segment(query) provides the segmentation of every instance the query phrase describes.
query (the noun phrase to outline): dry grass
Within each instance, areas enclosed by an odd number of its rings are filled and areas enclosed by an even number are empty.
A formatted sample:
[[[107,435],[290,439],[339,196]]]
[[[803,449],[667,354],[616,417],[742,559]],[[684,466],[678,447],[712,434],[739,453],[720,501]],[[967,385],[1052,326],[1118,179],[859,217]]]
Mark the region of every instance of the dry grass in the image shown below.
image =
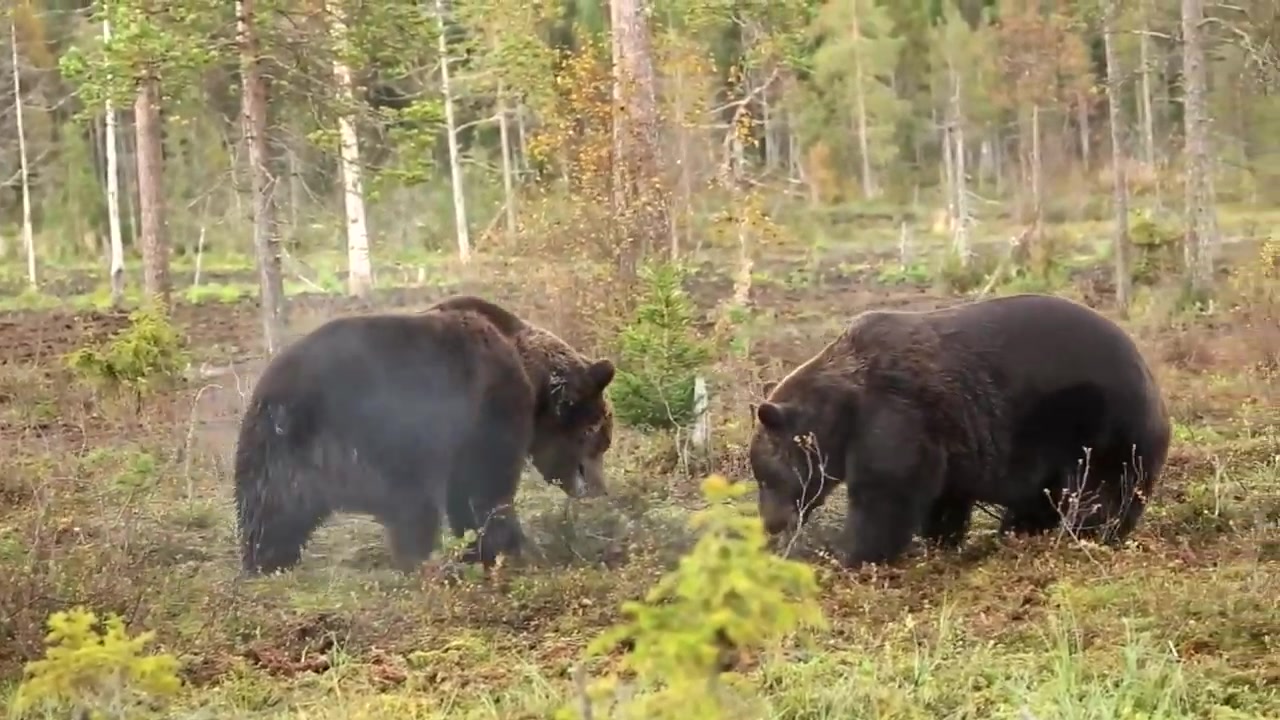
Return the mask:
[[[575,507],[531,477],[519,502],[536,549],[524,564],[451,586],[428,572],[410,579],[391,571],[376,524],[346,517],[319,532],[296,573],[238,582],[228,460],[241,400],[252,375],[247,365],[149,403],[142,414],[101,400],[58,376],[50,353],[72,347],[86,331],[42,316],[5,331],[0,392],[0,684],[17,681],[22,663],[38,655],[46,614],[76,603],[122,614],[131,626],[157,629],[161,644],[183,660],[186,684],[176,717],[439,718],[547,718],[572,688],[566,673],[592,635],[618,619],[618,604],[643,593],[692,541],[684,522],[696,503],[697,473],[710,469],[746,479],[743,448],[760,382],[810,354],[851,314],[872,304],[929,307],[953,301],[918,290],[876,287],[858,270],[796,283],[794,274],[807,260],[773,259],[760,268],[756,320],[735,327],[736,342],[712,371],[717,449],[708,467],[683,468],[669,440],[622,431],[611,455],[611,496]],[[1280,309],[1254,296],[1246,310],[1199,319],[1151,308],[1132,323],[1145,351],[1159,369],[1178,423],[1173,457],[1160,494],[1129,546],[1114,551],[1057,538],[996,540],[991,522],[980,523],[964,551],[914,558],[898,567],[849,573],[817,559],[824,527],[812,535],[831,629],[814,651],[782,648],[752,661],[748,675],[767,699],[770,718],[1235,718],[1280,716],[1280,564],[1280,401],[1274,352]],[[524,268],[506,274],[490,266],[450,288],[487,292],[584,347],[600,344],[592,326],[565,311]],[[179,312],[200,359],[242,356],[258,332],[251,306],[228,305]],[[706,313],[727,294],[728,278],[699,279],[694,291]],[[827,531],[840,523],[835,503],[822,513]]]

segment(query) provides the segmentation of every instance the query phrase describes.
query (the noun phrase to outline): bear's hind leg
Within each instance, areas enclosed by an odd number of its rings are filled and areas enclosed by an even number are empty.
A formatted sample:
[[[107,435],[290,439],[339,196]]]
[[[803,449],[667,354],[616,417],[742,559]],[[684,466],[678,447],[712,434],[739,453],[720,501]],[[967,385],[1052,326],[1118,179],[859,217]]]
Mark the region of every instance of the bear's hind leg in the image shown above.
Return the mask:
[[[974,502],[970,499],[945,494],[933,502],[924,521],[920,534],[923,539],[939,548],[952,549],[959,547],[967,536]]]
[[[1002,514],[998,532],[1002,535],[1007,534],[1033,536],[1041,535],[1057,528],[1061,523],[1061,516],[1055,505],[1046,496],[1037,499],[1006,507]]]
[[[1043,473],[1034,493],[1016,502],[1007,505],[1002,515],[998,531],[1000,535],[1010,534],[1028,536],[1038,536],[1054,530],[1061,525],[1063,517],[1060,507],[1067,480],[1062,473],[1048,471]]]

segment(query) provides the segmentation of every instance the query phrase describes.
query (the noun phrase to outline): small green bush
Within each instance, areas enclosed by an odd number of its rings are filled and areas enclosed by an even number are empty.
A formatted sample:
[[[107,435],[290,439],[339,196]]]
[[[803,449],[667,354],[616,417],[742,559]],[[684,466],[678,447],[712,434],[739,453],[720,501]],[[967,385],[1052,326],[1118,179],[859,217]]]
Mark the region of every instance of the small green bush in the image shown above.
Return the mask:
[[[692,304],[681,286],[683,274],[677,266],[669,264],[646,266],[641,272],[646,292],[632,319],[621,331],[618,371],[609,391],[615,414],[621,423],[643,429],[675,428],[688,424],[694,417],[694,385],[698,371],[710,360],[710,347],[694,335]]]
[[[1182,265],[1183,231],[1170,219],[1144,209],[1139,209],[1131,212],[1129,232],[1134,251],[1133,265],[1131,275],[1134,282],[1143,285],[1152,285],[1162,277],[1181,275]]]
[[[153,702],[171,697],[180,690],[179,662],[169,654],[147,655],[142,650],[154,637],[149,631],[130,638],[121,619],[113,614],[103,621],[104,632],[97,631],[98,618],[91,612],[76,607],[69,612],[57,612],[49,616],[46,657],[27,664],[24,680],[15,694],[12,710],[16,718],[29,717],[34,710],[46,717],[58,710],[75,710],[72,716],[105,719],[146,717]]]
[[[140,397],[157,385],[169,383],[180,376],[188,361],[181,336],[164,315],[147,309],[131,313],[128,327],[118,333],[101,348],[82,348],[68,354],[65,359],[68,368],[78,375],[96,385],[112,388],[125,388]]]
[[[703,481],[702,491],[711,506],[697,513],[690,524],[701,533],[696,546],[639,602],[626,602],[622,608],[627,620],[602,634],[586,648],[588,655],[600,655],[622,644],[632,645],[622,662],[624,670],[633,671],[638,692],[625,702],[617,702],[616,676],[600,681],[588,694],[599,700],[614,694],[614,707],[600,717],[696,720],[717,720],[748,716],[743,710],[755,699],[749,691],[735,686],[735,675],[726,671],[725,655],[775,644],[793,632],[826,628],[826,621],[817,600],[818,586],[812,566],[771,552],[760,518],[739,508],[737,501],[748,489],[747,483],[733,483],[716,474]],[[575,717],[574,710],[564,709],[559,718]]]

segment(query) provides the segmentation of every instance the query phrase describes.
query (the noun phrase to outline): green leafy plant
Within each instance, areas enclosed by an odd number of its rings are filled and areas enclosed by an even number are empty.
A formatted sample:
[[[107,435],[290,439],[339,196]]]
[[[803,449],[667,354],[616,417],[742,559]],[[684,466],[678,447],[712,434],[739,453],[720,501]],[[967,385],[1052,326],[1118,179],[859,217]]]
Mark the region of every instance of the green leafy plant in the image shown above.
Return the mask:
[[[1137,284],[1148,285],[1154,284],[1162,277],[1175,276],[1181,273],[1182,232],[1176,224],[1169,219],[1144,209],[1138,209],[1131,212],[1129,227],[1130,240],[1134,248],[1133,266],[1130,273]]]
[[[16,718],[29,717],[32,710],[47,713],[69,709],[75,711],[74,717],[104,718],[134,718],[144,715],[152,701],[168,699],[181,689],[178,660],[169,654],[147,655],[142,650],[154,637],[149,631],[130,638],[120,617],[112,614],[102,622],[103,631],[97,630],[98,618],[94,613],[78,607],[68,612],[53,612],[48,621],[47,650],[44,658],[27,664],[24,680],[15,693],[12,710]]]
[[[687,424],[694,417],[694,386],[698,370],[710,360],[710,347],[694,335],[692,304],[681,286],[682,272],[675,264],[660,264],[643,267],[641,278],[647,290],[632,319],[621,331],[618,372],[609,392],[619,422],[639,428],[672,428]]]
[[[103,346],[82,348],[67,354],[65,362],[73,372],[100,386],[129,389],[139,399],[156,385],[168,383],[180,376],[188,361],[181,336],[164,315],[150,310],[141,310],[131,313],[129,326],[118,333]]]
[[[827,625],[816,599],[818,587],[812,566],[771,553],[760,517],[742,509],[737,501],[748,487],[714,474],[703,482],[702,491],[711,506],[695,514],[690,524],[701,534],[696,546],[639,602],[626,602],[622,608],[627,620],[599,636],[587,649],[588,655],[600,655],[623,643],[632,647],[622,660],[623,669],[632,672],[642,692],[616,710],[619,717],[707,720],[741,716],[745,697],[733,688],[735,678],[725,669],[727,657],[756,648],[765,648],[793,632],[821,629]],[[616,677],[597,682],[593,695],[605,696],[617,683]],[[565,709],[560,717],[574,717],[573,711]]]

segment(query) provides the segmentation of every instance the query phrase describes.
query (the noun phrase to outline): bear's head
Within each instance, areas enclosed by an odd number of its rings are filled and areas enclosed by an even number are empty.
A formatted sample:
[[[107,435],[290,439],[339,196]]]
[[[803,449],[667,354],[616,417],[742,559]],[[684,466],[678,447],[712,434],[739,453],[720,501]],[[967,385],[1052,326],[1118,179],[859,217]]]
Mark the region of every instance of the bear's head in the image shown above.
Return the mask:
[[[613,427],[612,408],[603,393],[614,377],[615,367],[607,358],[591,361],[575,357],[574,362],[555,366],[547,376],[547,381],[539,396],[539,408],[531,451],[533,465],[548,483],[558,486],[570,497],[578,498],[603,496],[607,493],[604,475],[604,455],[611,446]]]
[[[766,385],[766,399],[753,410],[756,424],[749,448],[749,462],[759,489],[758,503],[761,517],[767,532],[775,535],[797,529],[844,478],[845,450],[853,390],[817,376],[795,373],[780,383]]]
[[[611,408],[603,393],[614,377],[615,367],[608,359],[589,360],[552,332],[527,322],[494,303],[473,295],[455,295],[433,304],[426,312],[453,311],[475,313],[487,319],[495,329],[514,344],[537,398],[533,441],[529,453],[535,467],[548,483],[559,486],[571,497],[594,497],[606,494],[603,457],[612,442],[613,418]]]

